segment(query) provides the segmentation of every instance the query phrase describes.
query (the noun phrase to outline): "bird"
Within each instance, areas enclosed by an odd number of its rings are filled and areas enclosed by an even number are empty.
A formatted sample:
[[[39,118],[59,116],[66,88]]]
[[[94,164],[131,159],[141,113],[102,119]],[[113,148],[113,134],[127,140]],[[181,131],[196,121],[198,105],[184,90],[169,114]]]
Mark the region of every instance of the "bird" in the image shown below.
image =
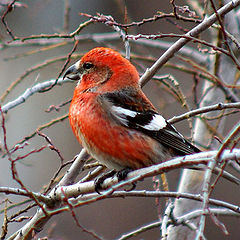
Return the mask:
[[[133,64],[118,52],[112,49],[103,47],[96,47],[88,52],[77,62],[67,69],[63,77],[78,81],[74,91],[73,97],[69,109],[69,119],[72,130],[80,144],[87,150],[90,155],[111,170],[119,172],[126,170],[130,171],[154,165],[171,159],[176,156],[182,156],[200,152],[200,150],[180,134],[156,109],[151,102],[142,91],[139,80],[139,73]]]

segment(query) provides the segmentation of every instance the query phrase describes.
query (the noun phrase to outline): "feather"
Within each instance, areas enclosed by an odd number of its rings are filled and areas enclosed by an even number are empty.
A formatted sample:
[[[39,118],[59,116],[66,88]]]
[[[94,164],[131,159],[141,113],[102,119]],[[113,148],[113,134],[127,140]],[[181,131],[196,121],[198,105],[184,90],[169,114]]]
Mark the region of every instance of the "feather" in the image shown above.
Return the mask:
[[[169,123],[162,117],[144,97],[144,94],[140,100],[139,98],[139,94],[133,92],[135,91],[128,89],[123,90],[125,91],[107,93],[101,96],[101,103],[103,108],[107,109],[107,112],[110,112],[113,119],[122,125],[130,129],[134,129],[141,132],[154,139],[165,146],[168,147],[174,151],[179,155],[184,155],[193,153],[201,151],[198,148],[194,146],[188,141]]]

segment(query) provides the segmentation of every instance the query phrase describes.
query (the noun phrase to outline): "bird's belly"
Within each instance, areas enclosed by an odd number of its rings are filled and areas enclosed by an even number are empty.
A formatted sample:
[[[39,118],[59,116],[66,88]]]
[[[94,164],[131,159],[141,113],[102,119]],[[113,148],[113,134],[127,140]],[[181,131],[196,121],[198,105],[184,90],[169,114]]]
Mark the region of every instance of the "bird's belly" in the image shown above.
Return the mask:
[[[81,144],[94,158],[111,169],[120,170],[127,167],[134,169],[145,167],[167,160],[170,156],[166,155],[165,147],[160,144],[155,140],[144,134],[135,130],[120,125],[113,121],[109,120],[109,116],[106,116],[105,113],[100,111],[96,108],[94,110],[94,105],[88,106],[91,112],[90,117],[86,116],[84,109],[86,105],[76,109],[70,107],[70,120],[73,131]]]

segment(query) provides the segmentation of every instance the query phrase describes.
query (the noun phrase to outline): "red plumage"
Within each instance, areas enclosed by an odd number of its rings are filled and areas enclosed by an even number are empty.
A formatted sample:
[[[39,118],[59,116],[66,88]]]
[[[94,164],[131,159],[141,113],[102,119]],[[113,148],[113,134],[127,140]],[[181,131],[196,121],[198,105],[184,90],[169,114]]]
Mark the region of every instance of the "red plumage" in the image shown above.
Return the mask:
[[[200,151],[181,136],[162,116],[157,113],[154,107],[142,91],[139,85],[139,76],[135,67],[127,60],[114,50],[107,48],[95,48],[83,56],[82,59],[67,70],[64,76],[68,76],[71,79],[80,80],[75,89],[69,112],[69,120],[74,133],[82,146],[95,158],[111,169],[120,170],[126,168],[136,169],[158,163],[169,159],[171,156],[188,154]]]

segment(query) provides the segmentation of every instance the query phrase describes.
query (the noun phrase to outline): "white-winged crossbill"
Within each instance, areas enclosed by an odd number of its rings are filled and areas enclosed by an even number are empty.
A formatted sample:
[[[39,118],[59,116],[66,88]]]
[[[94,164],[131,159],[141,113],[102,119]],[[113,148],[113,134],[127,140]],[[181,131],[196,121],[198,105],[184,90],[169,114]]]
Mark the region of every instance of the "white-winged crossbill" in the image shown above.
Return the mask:
[[[155,108],[149,100],[143,93],[139,84],[139,75],[135,67],[126,59],[117,52],[108,48],[99,47],[93,49],[87,53],[77,62],[67,70],[64,76],[74,80],[79,80],[75,89],[69,112],[69,120],[73,131],[81,145],[96,159],[111,169],[119,171],[125,169],[137,169],[159,163],[168,160],[172,157],[195,153],[201,151],[190,143],[170,124],[157,112]]]

